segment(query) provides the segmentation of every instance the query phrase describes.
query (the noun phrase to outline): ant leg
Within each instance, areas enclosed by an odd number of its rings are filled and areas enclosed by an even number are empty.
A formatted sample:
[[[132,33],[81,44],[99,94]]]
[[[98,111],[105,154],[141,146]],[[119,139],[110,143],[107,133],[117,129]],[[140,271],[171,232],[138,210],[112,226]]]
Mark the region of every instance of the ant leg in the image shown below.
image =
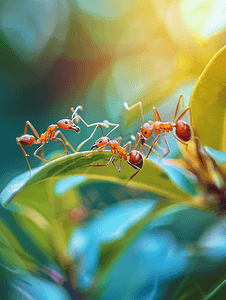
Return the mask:
[[[27,156],[29,156],[25,151],[19,141],[21,140],[18,138],[16,138],[16,140],[22,151],[26,159],[28,166],[30,170],[30,175],[31,173],[31,167],[28,161]]]
[[[127,182],[137,175],[138,173],[141,169],[140,169],[132,175]]]
[[[177,141],[185,145],[186,146],[186,150],[187,149],[188,144],[182,141],[171,131],[172,134]]]
[[[179,96],[181,97],[179,97],[175,111],[174,117],[172,122],[174,122],[178,113],[180,101],[182,100],[182,108],[184,111],[184,99],[182,95]]]
[[[51,136],[50,137],[51,140],[56,141],[61,141],[65,151],[68,156],[68,152],[64,143],[62,139],[60,138],[56,138],[56,133],[52,132]]]
[[[128,161],[125,161],[134,168],[138,170],[127,180],[126,185],[128,182],[129,181],[136,175],[137,175],[137,173],[142,169],[134,165]]]
[[[165,154],[166,153],[166,149],[162,147],[157,143],[156,142],[156,146],[161,149],[164,153]]]
[[[136,142],[132,148],[132,150],[135,150],[138,144],[141,139],[140,135],[141,134],[137,133],[136,138],[138,135],[138,138]],[[142,150],[143,146],[144,145],[140,144],[140,153]]]
[[[112,163],[114,159],[115,155],[114,153],[113,155],[110,159],[107,164],[97,165],[89,165],[84,167],[92,166],[95,167],[99,167],[106,166]]]
[[[153,149],[153,146],[156,144],[160,137],[160,133],[155,139],[153,143],[147,156],[146,155],[146,159],[147,159],[149,155],[150,155]]]
[[[160,155],[155,149],[148,145],[144,143],[143,145],[151,149],[160,157],[162,157]]]
[[[39,139],[39,135],[35,128],[34,127],[30,122],[31,121],[26,121],[25,125],[24,134],[24,135],[27,134],[27,126],[29,126],[34,134],[35,134],[36,138]]]
[[[97,124],[94,130],[90,136],[90,137],[85,140],[79,144],[76,150],[78,152],[83,145],[89,140],[93,137],[94,134],[98,127],[99,126],[100,127],[102,132],[102,136],[100,137],[103,137],[103,131],[102,127],[98,124]]]
[[[118,169],[116,165],[115,164],[113,160],[112,163],[118,172],[122,171],[121,170],[121,160],[120,158],[119,167]]]
[[[142,136],[139,132],[136,134],[136,137],[132,136],[130,137],[134,140],[136,140],[137,138],[137,140],[132,149],[133,150],[135,150],[138,144],[141,139],[141,135]],[[141,153],[143,149],[143,144],[140,143],[140,147],[139,152]]]
[[[159,114],[156,108],[154,107],[153,106],[154,120],[155,122],[156,120],[156,116],[157,118],[157,119],[160,123],[161,121],[161,119]]]
[[[143,149],[143,144],[140,143],[140,147],[139,152],[142,153]]]
[[[123,137],[119,137],[113,140],[118,141],[119,141],[119,144],[121,142],[122,138]]]
[[[111,123],[106,120],[104,120],[104,123],[110,126],[115,126],[106,136],[106,137],[112,132],[119,127],[119,124],[117,124]]]
[[[69,143],[63,134],[59,129],[55,134],[54,137],[55,139],[57,135],[60,134],[65,144],[70,147],[70,149],[74,152],[76,152],[72,145]]]
[[[85,157],[89,156],[96,152],[100,150],[103,150],[111,143],[109,142],[104,145],[95,150],[88,154],[82,156]]]
[[[129,141],[129,142],[125,144],[122,148],[126,149],[129,145],[130,147],[130,148],[129,152],[131,152],[131,141]]]
[[[136,137],[133,135],[131,135],[131,139],[135,141],[136,141],[136,142],[133,147],[132,150],[135,150],[141,138],[140,135],[139,131],[136,135]],[[141,153],[143,149],[143,146],[140,142],[140,147],[139,152]]]
[[[165,153],[164,153],[163,157],[165,157],[170,151],[169,147],[165,133],[166,132],[163,132],[164,138],[168,151]]]
[[[182,119],[187,112],[189,111],[190,121],[190,126],[192,126],[191,110],[190,108],[187,108],[178,118],[176,121],[176,122]]]
[[[142,169],[137,166],[133,164],[127,160],[126,161],[127,163],[134,168],[138,170]]]
[[[142,102],[139,102],[129,107],[127,102],[124,102],[123,104],[125,108],[129,111],[133,109],[134,108],[139,105],[140,107],[141,114],[143,123],[144,125],[144,119],[142,106]]]
[[[131,135],[131,139],[134,141],[135,141],[139,138],[140,134],[138,131],[136,135],[137,136]]]
[[[40,138],[38,133],[34,127],[30,122],[31,121],[26,121],[25,125],[24,134],[24,135],[27,134],[27,126],[29,126],[36,137],[38,139]],[[44,159],[44,150],[42,147],[41,155]]]
[[[41,151],[41,157],[44,158],[44,148],[42,148]]]
[[[37,155],[37,152],[41,150],[45,143],[45,141],[42,141],[42,145],[37,149],[35,151],[33,154],[33,155],[43,161],[47,162],[47,163],[49,162],[45,159]]]

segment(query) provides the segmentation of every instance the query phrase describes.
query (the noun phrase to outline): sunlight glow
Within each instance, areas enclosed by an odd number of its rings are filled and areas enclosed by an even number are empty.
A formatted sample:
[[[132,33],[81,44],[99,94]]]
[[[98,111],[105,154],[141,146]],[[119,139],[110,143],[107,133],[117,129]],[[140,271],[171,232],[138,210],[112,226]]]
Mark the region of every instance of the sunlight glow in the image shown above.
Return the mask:
[[[181,0],[181,11],[182,17],[187,27],[191,30],[196,33],[203,38],[207,38],[213,34],[221,30],[225,27],[226,23],[226,2],[223,0],[209,0],[211,1],[201,0],[194,1],[186,0]]]

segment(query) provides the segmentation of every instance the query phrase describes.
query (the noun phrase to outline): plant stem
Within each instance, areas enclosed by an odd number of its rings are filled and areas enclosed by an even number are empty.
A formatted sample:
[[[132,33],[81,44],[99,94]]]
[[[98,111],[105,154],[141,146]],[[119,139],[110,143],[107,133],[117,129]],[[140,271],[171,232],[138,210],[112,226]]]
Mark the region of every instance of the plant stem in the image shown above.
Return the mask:
[[[209,300],[220,299],[219,297],[219,293],[223,291],[221,290],[225,287],[226,283],[226,280],[224,280],[221,284],[208,295],[202,300]],[[214,298],[215,297],[217,298]]]

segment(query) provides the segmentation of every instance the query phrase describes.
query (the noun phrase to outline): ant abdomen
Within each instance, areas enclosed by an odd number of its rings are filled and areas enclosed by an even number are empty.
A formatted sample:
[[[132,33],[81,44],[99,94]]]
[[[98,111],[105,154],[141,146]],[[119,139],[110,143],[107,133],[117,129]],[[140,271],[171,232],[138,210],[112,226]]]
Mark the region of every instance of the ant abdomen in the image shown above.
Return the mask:
[[[136,151],[137,150],[132,150],[130,154],[130,160],[129,158],[130,163],[140,168],[142,168],[143,164],[143,158],[140,152]]]
[[[176,122],[176,134],[181,140],[185,141],[189,141],[191,137],[191,131],[190,127],[187,123],[182,120],[180,120]]]
[[[26,134],[24,135],[19,138],[18,139],[19,143],[26,146],[30,146],[34,144],[36,141],[35,137],[32,135]]]

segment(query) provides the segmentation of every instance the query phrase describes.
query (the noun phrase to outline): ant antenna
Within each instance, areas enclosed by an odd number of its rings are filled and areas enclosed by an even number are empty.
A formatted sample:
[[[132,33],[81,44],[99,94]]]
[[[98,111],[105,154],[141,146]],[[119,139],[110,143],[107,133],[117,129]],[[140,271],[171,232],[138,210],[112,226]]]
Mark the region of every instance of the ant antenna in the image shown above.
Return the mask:
[[[66,114],[66,118],[69,119],[69,117],[67,115],[69,111],[73,111],[73,107],[72,107],[69,109],[68,110]]]
[[[73,109],[72,108],[73,112],[72,119],[74,116],[75,115],[76,115],[78,110],[81,109],[79,110],[83,111],[83,106],[79,105],[80,106],[77,106],[75,110]]]
[[[74,114],[77,114],[77,110],[79,109],[83,110],[83,107],[81,106],[76,106],[78,107],[74,110],[72,106],[69,110],[68,110],[66,114],[66,118],[69,119],[69,117],[67,115],[69,111],[72,111],[73,112],[72,117],[72,122],[74,119],[73,118]]]
[[[98,123],[87,124],[83,118],[79,115],[78,116],[77,111],[80,110],[78,109],[83,110],[83,108],[80,104],[80,106],[76,106],[78,107],[74,110],[73,109],[72,107],[73,112],[74,111],[72,116],[72,121],[76,120],[74,119],[79,119],[84,123],[86,127],[98,126],[102,127],[101,126],[107,127],[105,128],[109,128],[108,124],[100,122]],[[101,129],[102,131],[102,128]]]
[[[106,136],[106,137],[112,132],[119,127],[119,124],[111,123],[107,120],[104,120],[103,122],[108,125],[111,126],[116,126],[109,132],[108,133]]]
[[[80,104],[79,107],[78,105],[74,111],[73,107],[71,110],[73,111],[72,118],[73,123],[75,121],[73,120],[77,117],[75,116],[78,116],[77,111],[80,109],[82,112],[83,108]]]
[[[136,106],[140,106],[141,114],[143,123],[144,125],[144,119],[142,106],[142,102],[139,102],[129,107],[127,102],[124,102],[123,104],[125,108],[129,111],[136,107]]]
[[[89,140],[93,137],[94,134],[98,127],[101,129],[102,135],[101,137],[103,137],[103,130],[100,124],[97,124],[95,128],[91,134],[89,138],[88,138],[79,144],[76,150],[78,152],[83,145]],[[88,125],[87,127],[89,127]]]

